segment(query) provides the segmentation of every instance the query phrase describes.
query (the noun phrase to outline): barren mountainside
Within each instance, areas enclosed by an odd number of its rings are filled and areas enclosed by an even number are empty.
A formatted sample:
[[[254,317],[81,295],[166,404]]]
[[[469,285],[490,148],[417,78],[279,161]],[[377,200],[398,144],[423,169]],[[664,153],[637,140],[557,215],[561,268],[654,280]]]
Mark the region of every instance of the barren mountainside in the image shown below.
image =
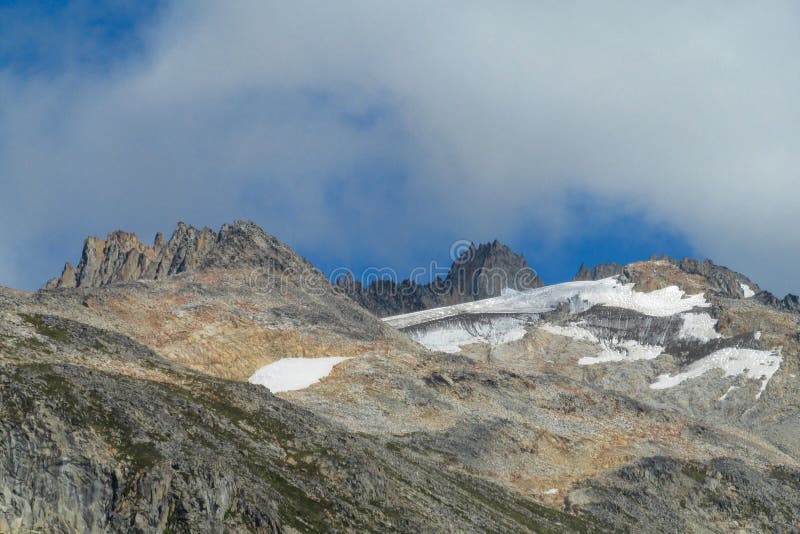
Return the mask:
[[[708,261],[662,259],[581,269],[575,282],[543,286],[522,257],[499,243],[468,247],[437,287],[410,284],[402,298],[344,279],[334,285],[295,252],[250,222],[237,222],[215,231],[180,224],[166,244],[159,236],[151,248],[124,231],[87,240],[79,264],[34,294],[0,287],[0,532],[664,532],[796,532],[800,527],[800,321],[791,296],[779,301],[745,276]],[[302,375],[318,357],[341,357],[327,372],[312,376],[285,375],[287,367]]]

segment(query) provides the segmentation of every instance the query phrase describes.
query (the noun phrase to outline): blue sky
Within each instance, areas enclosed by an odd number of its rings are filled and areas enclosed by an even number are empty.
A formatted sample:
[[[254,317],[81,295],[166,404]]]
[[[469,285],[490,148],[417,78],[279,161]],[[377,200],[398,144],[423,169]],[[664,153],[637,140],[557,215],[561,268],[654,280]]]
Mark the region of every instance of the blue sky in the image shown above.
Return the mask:
[[[103,235],[118,228],[137,232],[147,242],[158,230],[168,234],[179,220],[214,227],[235,219],[253,219],[327,272],[344,265],[357,272],[371,266],[395,268],[403,276],[416,266],[448,262],[453,240],[502,241],[522,252],[547,283],[571,279],[581,262],[634,261],[657,253],[713,259],[743,272],[776,294],[800,290],[794,266],[800,259],[800,236],[795,223],[800,187],[800,139],[798,6],[791,2],[674,4],[646,9],[634,1],[613,4],[455,3],[292,2],[130,1],[0,3],[0,253],[0,284],[32,289],[59,272],[64,260],[77,261],[85,235]]]
[[[5,38],[0,46],[0,63],[4,69],[10,69],[21,76],[56,75],[77,67],[98,74],[113,68],[119,61],[129,61],[133,55],[140,54],[144,51],[143,32],[146,26],[155,22],[163,5],[156,0],[93,2],[74,2],[62,0],[20,1],[4,0],[0,2],[0,27]]]

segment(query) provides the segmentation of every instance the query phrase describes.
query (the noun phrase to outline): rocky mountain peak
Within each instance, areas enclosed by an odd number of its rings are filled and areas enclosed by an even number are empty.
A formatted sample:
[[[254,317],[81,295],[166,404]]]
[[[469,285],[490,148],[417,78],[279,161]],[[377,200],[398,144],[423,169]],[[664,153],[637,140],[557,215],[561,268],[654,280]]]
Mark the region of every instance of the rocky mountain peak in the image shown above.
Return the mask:
[[[158,256],[154,248],[145,246],[135,234],[122,231],[116,231],[109,234],[105,239],[90,237],[85,240],[80,262],[75,269],[68,263],[65,268],[60,279],[55,282],[56,287],[102,286],[116,280],[127,281],[137,276],[143,262],[152,261]],[[52,280],[47,286],[54,285]]]
[[[420,284],[408,279],[400,283],[389,280],[375,280],[365,287],[349,274],[340,276],[335,283],[337,289],[378,316],[386,316],[499,296],[504,289],[524,290],[543,286],[541,280],[522,255],[517,254],[507,246],[496,240],[492,242],[478,245],[470,243],[453,262],[445,279],[438,278],[429,284]]]
[[[542,286],[541,280],[528,264],[523,255],[518,254],[497,240],[492,242],[481,244],[476,247],[473,243],[454,261],[446,280],[452,287],[452,292],[476,299],[480,299],[499,296],[504,288],[519,290],[533,289]]]
[[[85,240],[80,262],[74,268],[69,262],[65,265],[61,276],[50,280],[45,284],[44,289],[79,287],[97,287],[146,279],[159,279],[181,273],[205,269],[221,268],[270,267],[282,271],[293,265],[308,267],[307,262],[298,256],[293,251],[250,221],[237,221],[232,224],[224,224],[218,233],[207,227],[199,229],[182,222],[178,223],[169,240],[165,244],[163,234],[157,233],[152,247],[144,245],[134,233],[119,231],[112,232],[104,239],[90,237]]]
[[[203,259],[203,268],[229,268],[238,267],[269,268],[282,272],[290,268],[313,268],[308,262],[299,256],[290,248],[266,232],[252,221],[237,221],[232,224],[224,224],[217,235],[215,245]]]
[[[758,285],[747,277],[724,266],[717,265],[712,261],[708,259],[701,261],[689,258],[685,258],[677,263],[678,268],[685,273],[701,276],[707,280],[709,284],[709,289],[720,294],[733,298],[740,298],[748,296],[745,289],[754,293],[759,293],[761,290]]]
[[[601,263],[590,269],[582,262],[581,266],[572,281],[595,281],[622,274],[624,267],[616,262],[603,264]]]
[[[791,293],[786,295],[783,299],[780,299],[768,291],[760,291],[754,296],[755,300],[780,311],[787,311],[787,312],[800,314],[800,297]]]
[[[708,259],[702,261],[690,258],[685,258],[679,261],[665,255],[654,254],[645,262],[641,262],[625,266],[613,262],[605,264],[600,264],[590,269],[583,262],[573,280],[577,281],[591,281],[621,275],[627,280],[634,281],[641,280],[642,274],[641,269],[633,269],[635,265],[648,265],[650,269],[673,271],[677,274],[689,275],[703,281],[701,285],[703,289],[731,298],[744,298],[758,294],[761,290],[758,285],[745,276],[726,267],[718,265]],[[764,300],[770,300],[765,295]]]

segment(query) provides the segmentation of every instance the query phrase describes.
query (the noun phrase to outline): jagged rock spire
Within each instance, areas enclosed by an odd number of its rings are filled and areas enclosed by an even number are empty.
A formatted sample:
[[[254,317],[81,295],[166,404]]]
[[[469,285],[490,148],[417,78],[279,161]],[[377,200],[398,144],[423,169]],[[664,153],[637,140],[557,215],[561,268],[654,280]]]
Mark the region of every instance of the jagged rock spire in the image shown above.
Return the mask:
[[[614,262],[603,264],[602,263],[590,269],[583,262],[581,265],[577,273],[573,279],[573,281],[590,281],[599,280],[622,274],[623,270],[623,266]]]
[[[507,246],[495,240],[491,243],[486,243],[475,247],[474,243],[455,260],[447,277],[447,282],[452,285],[452,292],[476,299],[480,299],[499,296],[503,289],[525,290],[543,286],[541,280],[536,273],[532,270],[523,256],[515,253]]]
[[[93,237],[86,238],[79,264],[75,267],[67,263],[60,277],[52,279],[45,284],[44,289],[79,287],[100,287],[115,283],[159,279],[185,272],[208,268],[269,267],[281,271],[292,265],[310,266],[288,247],[269,235],[251,221],[237,221],[232,224],[225,224],[218,233],[208,228],[197,229],[180,221],[166,245],[162,233],[156,234],[152,248],[144,245],[135,234],[116,230],[104,239]]]

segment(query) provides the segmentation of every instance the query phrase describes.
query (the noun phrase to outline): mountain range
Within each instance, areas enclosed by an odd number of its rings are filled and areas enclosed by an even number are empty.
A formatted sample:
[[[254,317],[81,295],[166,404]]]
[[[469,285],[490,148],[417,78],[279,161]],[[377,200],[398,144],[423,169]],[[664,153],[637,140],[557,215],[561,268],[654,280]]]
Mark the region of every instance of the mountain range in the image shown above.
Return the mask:
[[[446,277],[427,281],[339,278],[332,283],[307,260],[251,222],[236,221],[215,231],[179,224],[167,242],[159,233],[150,247],[126,231],[86,240],[80,261],[33,293],[0,287],[0,532],[318,532],[322,531],[529,532],[793,532],[800,528],[800,310],[796,296],[774,297],[744,275],[708,261],[659,257],[626,265],[581,266],[572,282],[545,286],[527,260],[498,241],[460,248]]]

